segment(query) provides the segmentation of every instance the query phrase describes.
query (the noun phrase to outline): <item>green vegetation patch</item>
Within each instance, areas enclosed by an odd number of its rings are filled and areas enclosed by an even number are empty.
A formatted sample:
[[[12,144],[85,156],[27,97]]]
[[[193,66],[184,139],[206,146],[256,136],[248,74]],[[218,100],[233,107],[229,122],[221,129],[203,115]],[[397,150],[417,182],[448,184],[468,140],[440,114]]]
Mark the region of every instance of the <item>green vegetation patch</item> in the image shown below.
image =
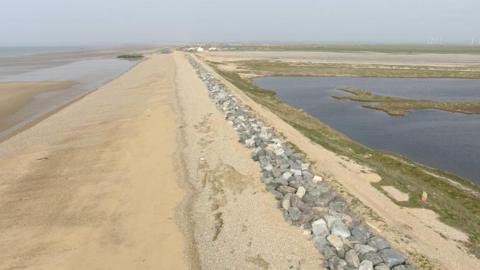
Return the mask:
[[[116,57],[120,59],[131,60],[140,60],[144,58],[144,56],[140,54],[123,54],[125,55],[120,55]]]
[[[480,70],[476,69],[469,69],[453,67],[398,65],[364,64],[350,64],[328,63],[293,62],[258,60],[249,60],[245,61],[240,61],[232,62],[242,70],[262,76],[342,76],[365,77],[420,78],[464,78],[473,79],[480,78]]]
[[[442,101],[422,100],[418,100],[399,97],[377,95],[373,94],[367,90],[356,88],[339,88],[338,90],[353,94],[348,96],[332,96],[333,98],[341,100],[349,100],[370,103],[377,103],[375,104],[364,104],[363,107],[371,109],[383,111],[392,116],[404,116],[407,112],[412,110],[431,109],[468,114],[480,114],[480,101]]]
[[[380,185],[391,185],[404,192],[409,194],[410,200],[406,202],[396,202],[400,205],[407,207],[427,208],[435,211],[443,222],[467,233],[470,241],[466,244],[474,255],[480,258],[480,188],[469,181],[443,171],[427,167],[394,153],[373,150],[349,138],[345,135],[331,128],[312,116],[298,109],[292,107],[284,103],[277,98],[274,92],[262,89],[249,80],[243,78],[237,73],[218,69],[216,65],[210,63],[221,76],[243,91],[256,102],[266,107],[313,141],[334,152],[352,159],[360,164],[370,167],[383,179],[373,185],[383,192]],[[420,198],[423,191],[429,192],[429,199],[427,203],[421,203]]]

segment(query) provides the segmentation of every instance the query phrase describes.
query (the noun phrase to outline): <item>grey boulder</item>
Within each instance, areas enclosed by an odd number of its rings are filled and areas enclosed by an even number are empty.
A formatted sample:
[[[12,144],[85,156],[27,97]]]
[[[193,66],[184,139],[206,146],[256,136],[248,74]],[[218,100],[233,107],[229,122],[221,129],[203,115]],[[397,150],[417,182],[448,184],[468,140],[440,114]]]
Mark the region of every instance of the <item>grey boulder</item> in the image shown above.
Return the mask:
[[[391,249],[384,249],[378,252],[380,256],[381,256],[383,260],[389,267],[393,267],[404,263],[406,259],[405,255],[398,251]]]

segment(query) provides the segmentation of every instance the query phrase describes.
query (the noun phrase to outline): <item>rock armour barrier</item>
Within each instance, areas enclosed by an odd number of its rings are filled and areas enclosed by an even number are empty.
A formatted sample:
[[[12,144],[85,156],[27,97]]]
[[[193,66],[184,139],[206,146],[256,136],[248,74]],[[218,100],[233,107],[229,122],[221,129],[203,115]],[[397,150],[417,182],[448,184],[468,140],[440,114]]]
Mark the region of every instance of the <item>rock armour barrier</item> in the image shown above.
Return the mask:
[[[262,174],[261,179],[266,186],[266,190],[272,193],[278,201],[278,205],[286,221],[293,225],[301,227],[312,236],[313,244],[325,258],[324,267],[331,270],[413,270],[414,268],[406,262],[408,258],[402,253],[392,248],[387,240],[377,235],[373,234],[371,228],[359,221],[348,209],[346,201],[332,189],[330,185],[319,176],[313,174],[303,154],[297,152],[290,146],[283,141],[273,128],[269,127],[255,116],[253,112],[227,90],[225,86],[192,57],[188,55],[188,60],[195,70],[200,79],[206,84],[209,96],[220,110],[225,114],[225,119],[239,133],[239,141],[251,150],[251,158],[259,164]]]

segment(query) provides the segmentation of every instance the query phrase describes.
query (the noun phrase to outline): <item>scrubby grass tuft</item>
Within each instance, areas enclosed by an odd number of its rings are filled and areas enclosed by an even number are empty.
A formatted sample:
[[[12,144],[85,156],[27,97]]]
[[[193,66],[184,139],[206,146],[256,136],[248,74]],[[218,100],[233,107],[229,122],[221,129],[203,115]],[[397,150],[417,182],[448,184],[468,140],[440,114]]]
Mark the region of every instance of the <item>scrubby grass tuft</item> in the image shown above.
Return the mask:
[[[131,60],[140,60],[144,58],[144,56],[140,54],[123,54],[125,55],[120,55],[116,57],[120,59]]]

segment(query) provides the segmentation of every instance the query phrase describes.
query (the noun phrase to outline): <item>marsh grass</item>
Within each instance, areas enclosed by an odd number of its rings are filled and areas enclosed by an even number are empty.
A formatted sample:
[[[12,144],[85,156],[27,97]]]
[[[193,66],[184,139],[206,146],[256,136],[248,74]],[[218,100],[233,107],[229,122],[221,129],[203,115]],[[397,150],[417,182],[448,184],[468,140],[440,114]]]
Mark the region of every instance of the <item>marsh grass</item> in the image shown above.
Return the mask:
[[[144,56],[140,54],[123,54],[125,55],[120,55],[116,57],[120,59],[131,60],[140,60],[144,58]]]
[[[265,60],[248,60],[244,61],[237,61],[231,62],[245,72],[254,71],[254,73],[263,76],[341,76],[364,77],[408,78],[457,78],[476,79],[480,78],[480,70],[476,69],[453,67],[398,65],[362,64],[318,63],[273,61]]]
[[[347,96],[342,96],[336,95],[331,97],[340,100],[349,100],[367,103],[362,105],[363,107],[371,109],[383,111],[392,116],[404,116],[408,111],[426,109],[432,109],[453,112],[468,114],[480,114],[480,100],[476,101],[443,101],[421,100],[390,96],[377,95],[370,92],[368,90],[356,88],[339,88],[338,90],[352,94]]]

